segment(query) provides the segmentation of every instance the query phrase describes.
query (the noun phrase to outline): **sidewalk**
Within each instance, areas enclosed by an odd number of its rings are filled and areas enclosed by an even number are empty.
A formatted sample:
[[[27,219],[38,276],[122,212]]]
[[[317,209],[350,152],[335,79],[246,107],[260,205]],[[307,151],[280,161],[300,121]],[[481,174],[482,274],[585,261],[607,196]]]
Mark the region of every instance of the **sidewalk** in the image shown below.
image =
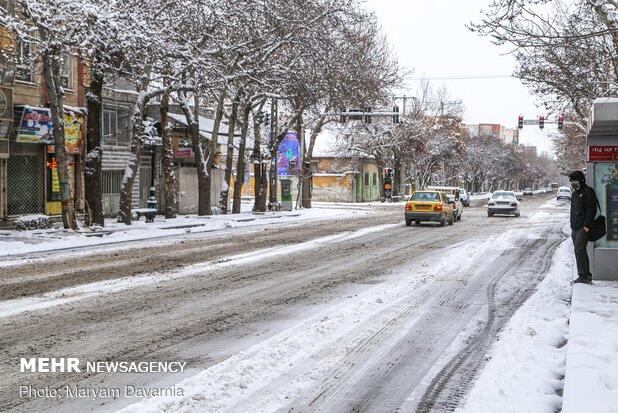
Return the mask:
[[[291,224],[329,219],[348,219],[377,212],[368,207],[361,209],[345,209],[328,206],[300,210],[259,213],[250,213],[250,205],[243,205],[244,212],[237,214],[202,216],[192,215],[180,215],[175,219],[167,220],[159,214],[153,223],[145,223],[143,218],[129,226],[118,222],[114,219],[106,219],[104,228],[94,231],[86,228],[78,231],[72,231],[61,228],[61,224],[56,224],[54,228],[28,231],[0,230],[0,257],[7,258],[32,253],[58,251],[73,248],[97,246],[109,246],[133,241],[154,242],[162,239],[191,234],[209,233],[237,228],[246,228],[250,231],[252,227],[275,224]]]
[[[596,281],[591,285],[576,284],[573,289],[569,330],[562,412],[567,413],[592,412],[597,413],[618,412],[618,282]]]

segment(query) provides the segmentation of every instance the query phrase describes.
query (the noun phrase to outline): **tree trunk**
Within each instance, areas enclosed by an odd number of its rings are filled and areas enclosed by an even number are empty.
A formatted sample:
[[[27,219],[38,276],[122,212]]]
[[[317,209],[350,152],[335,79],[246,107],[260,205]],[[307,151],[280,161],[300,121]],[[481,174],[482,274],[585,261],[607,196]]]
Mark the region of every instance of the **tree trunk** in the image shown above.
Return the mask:
[[[118,222],[122,222],[130,226],[132,222],[132,191],[135,181],[140,163],[141,157],[142,142],[144,130],[144,122],[145,110],[148,100],[146,92],[146,84],[142,87],[135,104],[132,118],[133,122],[129,162],[125,169],[120,191],[120,204],[118,218]]]
[[[199,98],[195,90],[194,101],[194,107],[192,111],[186,102],[181,105],[189,126],[189,133],[191,138],[195,164],[197,172],[198,182],[198,215],[202,216],[211,214],[209,202],[210,182],[207,178],[209,172],[206,166],[205,157],[201,143],[199,127]]]
[[[222,191],[221,195],[220,204],[221,211],[223,214],[227,214],[229,205],[229,192],[231,181],[233,164],[234,144],[234,134],[238,109],[238,102],[234,99],[228,125],[228,131],[227,152],[226,159],[225,182],[225,186]]]
[[[303,162],[303,170],[302,174],[304,182],[303,184],[302,199],[302,208],[312,208],[311,204],[313,181],[313,172],[312,167],[313,151],[315,146],[315,142],[325,123],[327,115],[323,113],[318,119],[311,131],[311,134],[309,140],[309,144]]]
[[[102,160],[103,152],[101,144],[102,136],[102,90],[104,82],[104,78],[101,72],[97,70],[91,70],[91,81],[88,92],[86,95],[88,116],[87,121],[86,151],[85,166],[85,175],[86,223],[87,226],[95,225],[104,226],[104,220],[102,200]]]
[[[177,217],[177,195],[176,180],[174,168],[174,156],[171,139],[170,130],[168,119],[169,103],[169,93],[165,92],[162,96],[160,106],[160,114],[161,134],[163,150],[162,162],[165,186],[165,204],[164,215],[166,219],[172,219]]]
[[[223,108],[225,96],[225,90],[222,90],[219,96],[209,147],[206,158],[203,162],[205,171],[203,184],[203,188],[200,188],[200,198],[204,195],[204,199],[199,201],[203,205],[204,215],[212,215],[212,201],[211,196],[212,178],[212,171],[217,150],[218,138],[221,120],[223,116]],[[197,110],[194,116],[198,116]],[[199,128],[199,116],[198,119],[198,130]]]
[[[60,83],[60,54],[49,50],[43,54],[43,74],[49,99],[49,103],[52,120],[52,131],[54,140],[55,154],[57,165],[57,171],[60,185],[62,216],[64,228],[69,229],[78,229],[75,213],[66,152],[64,134],[65,136],[64,127],[63,89]],[[45,41],[44,28],[41,35],[43,41]]]
[[[265,212],[266,208],[266,193],[263,187],[263,176],[265,171],[263,169],[263,158],[261,148],[261,135],[260,124],[255,117],[253,121],[254,137],[254,143],[252,155],[251,157],[254,171],[254,192],[255,196],[253,210],[255,212]],[[258,113],[262,111],[264,103],[261,103],[258,108]]]
[[[245,154],[248,129],[249,116],[251,111],[251,104],[245,104],[240,142],[238,151],[238,155],[236,173],[236,178],[234,183],[233,204],[232,213],[241,213],[241,205],[242,189],[244,182]]]

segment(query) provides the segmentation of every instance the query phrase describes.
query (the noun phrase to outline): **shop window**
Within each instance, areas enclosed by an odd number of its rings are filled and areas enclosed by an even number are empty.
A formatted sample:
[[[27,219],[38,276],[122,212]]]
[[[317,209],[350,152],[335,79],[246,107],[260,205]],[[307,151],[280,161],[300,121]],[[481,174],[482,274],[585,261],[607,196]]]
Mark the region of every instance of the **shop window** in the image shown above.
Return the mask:
[[[33,77],[33,73],[32,62],[30,56],[30,45],[28,42],[20,41],[18,43],[18,48],[16,58],[16,68],[15,79],[19,81],[32,83],[34,81]]]
[[[119,194],[122,180],[123,176],[123,170],[112,170],[110,171],[102,171],[102,194]]]

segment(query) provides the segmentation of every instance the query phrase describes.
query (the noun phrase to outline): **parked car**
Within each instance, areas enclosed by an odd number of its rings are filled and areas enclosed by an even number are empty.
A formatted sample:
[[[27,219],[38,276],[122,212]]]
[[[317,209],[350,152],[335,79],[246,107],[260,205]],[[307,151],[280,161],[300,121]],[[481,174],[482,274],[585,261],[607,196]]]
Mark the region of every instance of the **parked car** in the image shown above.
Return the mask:
[[[445,193],[437,191],[427,190],[414,192],[405,206],[405,221],[407,226],[411,226],[414,221],[417,225],[421,222],[438,222],[441,226],[445,226],[447,222],[451,226],[455,221],[455,215],[453,206],[449,201]]]
[[[559,200],[563,199],[571,201],[571,194],[572,196],[571,189],[568,187],[564,186],[559,188],[556,194],[556,200]]]
[[[524,188],[523,193],[524,196],[533,196],[534,194],[533,189],[529,187],[525,187],[527,188]]]
[[[455,196],[449,195],[447,195],[447,197],[448,201],[452,204],[454,209],[455,221],[460,221],[462,216],[463,208],[463,204],[460,199],[456,199]]]
[[[463,206],[466,207],[470,207],[470,196],[464,188],[459,188],[460,200]]]
[[[520,214],[520,209],[519,211],[520,204],[514,192],[510,191],[496,191],[491,196],[488,202],[487,208],[488,208],[487,212],[489,217],[496,215],[513,215],[519,218]]]

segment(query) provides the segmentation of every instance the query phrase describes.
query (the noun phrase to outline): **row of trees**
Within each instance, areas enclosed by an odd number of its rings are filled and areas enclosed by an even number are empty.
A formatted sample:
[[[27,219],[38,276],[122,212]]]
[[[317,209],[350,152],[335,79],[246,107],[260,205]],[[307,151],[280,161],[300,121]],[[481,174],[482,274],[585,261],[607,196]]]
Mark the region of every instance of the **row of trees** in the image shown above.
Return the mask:
[[[493,0],[480,21],[471,25],[471,29],[491,38],[494,43],[511,48],[512,52],[518,63],[516,74],[553,114],[565,113],[570,124],[563,133],[553,137],[559,164],[563,171],[584,168],[586,122],[592,102],[599,97],[616,96],[618,89],[618,1],[607,0]]]
[[[166,205],[165,217],[176,217],[177,198],[167,115],[170,102],[178,103],[186,119],[198,171],[199,215],[211,214],[214,207],[219,206],[226,212],[233,167],[236,171],[232,212],[239,212],[246,161],[255,165],[255,211],[265,211],[268,201],[276,202],[276,151],[288,130],[296,130],[301,137],[306,128],[310,139],[304,154],[303,180],[310,179],[310,163],[316,138],[325,125],[337,118],[332,114],[336,108],[384,103],[389,90],[400,81],[399,67],[379,30],[375,17],[366,11],[359,0],[250,0],[239,2],[232,0],[84,0],[79,2],[58,0],[14,0],[6,11],[0,7],[0,24],[12,31],[18,40],[31,45],[32,57],[42,68],[51,112],[65,228],[77,228],[64,147],[62,64],[67,55],[77,54],[87,67],[90,80],[87,96],[88,119],[85,170],[85,183],[89,223],[103,225],[101,194],[101,161],[104,156],[101,143],[102,92],[104,87],[119,78],[130,81],[138,93],[132,116],[131,157],[122,181],[119,220],[131,224],[132,190],[140,162],[141,151],[145,138],[147,104],[154,99],[160,99]],[[225,188],[220,199],[211,199],[211,179],[220,127],[223,122],[228,124]],[[206,107],[214,111],[213,139],[206,143],[200,139],[199,116]],[[264,131],[258,115],[264,110],[276,111],[270,131]],[[310,206],[310,190],[304,190],[303,205]]]
[[[464,185],[470,191],[491,191],[499,188],[514,189],[527,185],[546,183],[557,178],[555,163],[545,155],[537,156],[536,152],[527,152],[522,148],[494,137],[472,136],[462,123],[463,106],[461,102],[450,100],[445,90],[432,91],[426,84],[402,115],[400,123],[394,125],[390,118],[377,118],[369,124],[358,122],[345,126],[339,142],[339,151],[355,160],[361,157],[374,157],[378,167],[379,187],[383,197],[383,171],[385,167],[394,168],[394,182],[414,183],[415,188],[422,188],[431,185]],[[395,185],[393,195],[399,195],[400,187]]]

